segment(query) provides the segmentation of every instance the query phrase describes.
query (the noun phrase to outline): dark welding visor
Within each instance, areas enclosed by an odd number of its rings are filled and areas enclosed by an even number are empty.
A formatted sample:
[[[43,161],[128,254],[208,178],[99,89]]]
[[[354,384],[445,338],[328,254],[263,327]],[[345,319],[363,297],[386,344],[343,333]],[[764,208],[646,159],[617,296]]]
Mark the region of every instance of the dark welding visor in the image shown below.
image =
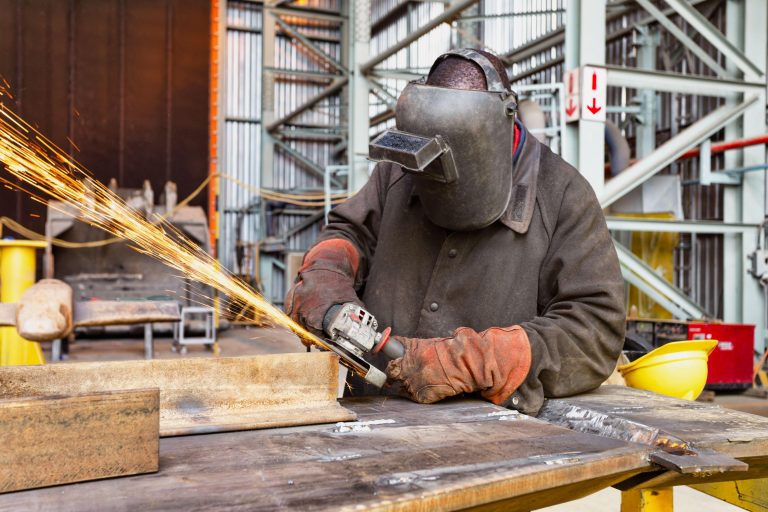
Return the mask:
[[[432,138],[425,137],[393,129],[389,129],[380,135],[369,144],[369,156],[371,160],[389,162],[397,164],[405,171],[421,177],[442,183],[451,183],[457,180],[458,174],[451,149],[439,135]]]

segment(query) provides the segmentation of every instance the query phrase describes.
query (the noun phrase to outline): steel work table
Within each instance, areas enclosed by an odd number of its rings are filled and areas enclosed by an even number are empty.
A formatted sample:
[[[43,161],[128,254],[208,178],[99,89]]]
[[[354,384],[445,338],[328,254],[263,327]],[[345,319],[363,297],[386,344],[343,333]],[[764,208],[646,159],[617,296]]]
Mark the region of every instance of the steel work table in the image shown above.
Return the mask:
[[[344,400],[342,404],[358,413],[359,422],[259,430],[161,439],[160,448],[160,472],[0,495],[0,510],[153,510],[157,509],[298,510],[431,510],[482,507],[486,509],[529,510],[575,499],[612,485],[640,488],[684,484],[693,477],[662,470],[647,460],[654,447],[579,431],[577,425],[566,428],[472,399],[456,399],[433,405],[418,405],[402,399],[365,398]],[[549,403],[588,409],[613,409],[614,416],[632,416],[631,422],[657,423],[654,428],[678,427],[674,433],[696,445],[697,439],[711,448],[719,448],[751,464],[748,472],[697,477],[696,482],[763,477],[768,466],[768,419],[697,403],[663,398],[648,399],[634,390],[604,389],[590,394]],[[711,423],[718,416],[721,426]]]

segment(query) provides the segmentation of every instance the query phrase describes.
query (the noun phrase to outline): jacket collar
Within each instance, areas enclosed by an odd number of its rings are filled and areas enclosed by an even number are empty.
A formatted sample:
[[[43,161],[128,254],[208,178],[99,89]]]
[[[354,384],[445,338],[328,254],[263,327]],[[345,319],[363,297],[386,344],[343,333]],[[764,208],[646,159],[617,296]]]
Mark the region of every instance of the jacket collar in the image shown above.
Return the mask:
[[[536,193],[536,186],[540,157],[541,145],[519,121],[517,125],[521,132],[520,143],[515,154],[513,170],[513,185],[509,205],[499,221],[510,229],[518,233],[523,234],[527,232],[533,215]]]

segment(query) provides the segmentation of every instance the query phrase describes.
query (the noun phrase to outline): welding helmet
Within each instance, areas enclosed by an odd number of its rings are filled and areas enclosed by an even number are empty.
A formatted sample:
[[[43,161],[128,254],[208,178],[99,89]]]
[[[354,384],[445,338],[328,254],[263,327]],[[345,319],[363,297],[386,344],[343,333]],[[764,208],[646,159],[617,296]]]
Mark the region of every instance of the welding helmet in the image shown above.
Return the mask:
[[[396,106],[396,129],[388,130],[372,141],[368,152],[372,160],[396,163],[406,172],[413,175],[414,186],[427,216],[434,224],[449,230],[466,231],[483,228],[498,220],[504,213],[509,203],[512,187],[512,153],[517,96],[504,86],[500,75],[488,58],[472,49],[460,49],[443,54],[433,64],[430,74],[440,62],[449,57],[459,57],[475,63],[482,69],[486,79],[487,90],[466,90],[427,85],[424,78],[409,83],[400,96]]]

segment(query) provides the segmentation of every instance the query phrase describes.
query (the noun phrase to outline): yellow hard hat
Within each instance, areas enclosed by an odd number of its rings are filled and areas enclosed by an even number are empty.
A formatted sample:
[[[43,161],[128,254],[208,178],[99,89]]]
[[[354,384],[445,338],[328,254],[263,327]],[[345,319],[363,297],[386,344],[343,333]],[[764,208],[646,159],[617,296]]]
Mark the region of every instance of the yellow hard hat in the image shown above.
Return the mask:
[[[719,343],[715,340],[690,340],[688,341],[670,342],[654,350],[634,361],[618,368],[626,381],[628,386],[689,400],[695,400],[703,390],[707,379],[707,360],[709,355]]]

